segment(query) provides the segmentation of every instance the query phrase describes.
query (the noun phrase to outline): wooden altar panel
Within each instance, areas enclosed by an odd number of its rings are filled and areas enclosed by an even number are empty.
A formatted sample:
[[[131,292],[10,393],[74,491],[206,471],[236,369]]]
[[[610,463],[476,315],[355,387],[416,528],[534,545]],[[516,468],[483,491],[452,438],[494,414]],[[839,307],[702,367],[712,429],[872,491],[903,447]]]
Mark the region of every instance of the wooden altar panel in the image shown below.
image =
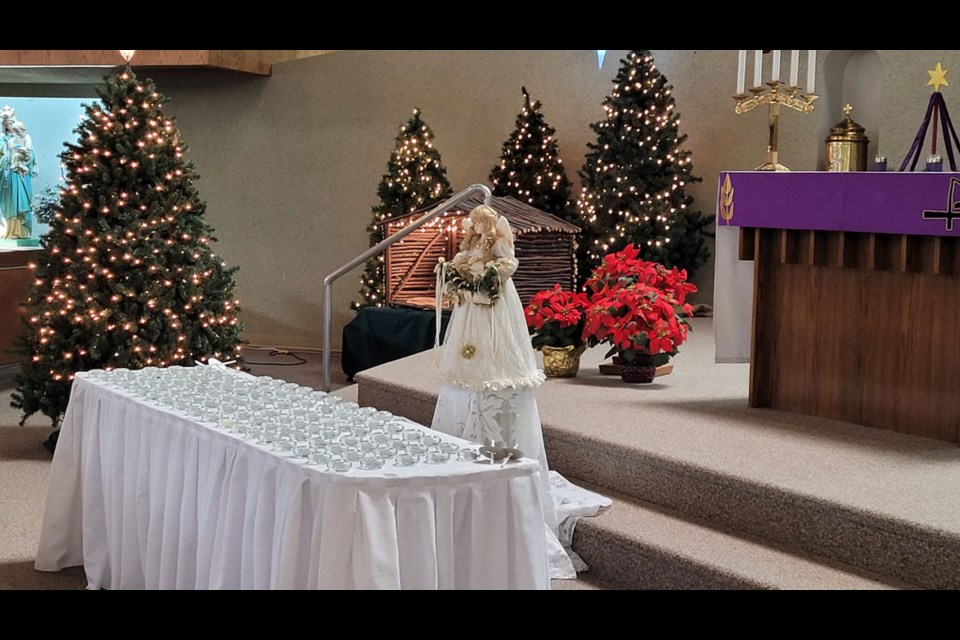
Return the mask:
[[[16,362],[18,357],[7,352],[12,346],[15,338],[22,328],[18,303],[26,301],[29,286],[32,276],[32,272],[27,265],[31,260],[35,260],[39,252],[35,250],[15,251],[0,251],[0,365]]]
[[[960,443],[960,274],[957,262],[959,239],[910,237],[897,235],[825,233],[771,229],[744,230],[743,253],[756,257],[754,325],[751,376],[751,404]]]

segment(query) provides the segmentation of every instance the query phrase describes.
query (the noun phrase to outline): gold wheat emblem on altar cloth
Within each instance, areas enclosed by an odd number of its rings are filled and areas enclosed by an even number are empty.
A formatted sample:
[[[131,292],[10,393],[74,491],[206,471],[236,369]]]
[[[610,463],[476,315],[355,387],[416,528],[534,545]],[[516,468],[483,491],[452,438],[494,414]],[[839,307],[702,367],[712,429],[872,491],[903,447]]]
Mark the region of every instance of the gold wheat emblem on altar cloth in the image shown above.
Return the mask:
[[[726,174],[721,188],[720,201],[720,217],[728,223],[734,218],[734,189],[729,174]]]

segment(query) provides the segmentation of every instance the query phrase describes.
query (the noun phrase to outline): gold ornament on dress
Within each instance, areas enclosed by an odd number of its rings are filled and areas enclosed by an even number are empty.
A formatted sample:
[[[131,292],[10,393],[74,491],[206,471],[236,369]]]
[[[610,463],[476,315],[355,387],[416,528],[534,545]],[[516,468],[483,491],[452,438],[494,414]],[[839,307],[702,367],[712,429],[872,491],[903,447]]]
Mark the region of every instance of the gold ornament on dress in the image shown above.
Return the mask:
[[[465,344],[461,349],[460,353],[462,358],[468,360],[472,359],[475,355],[477,351],[477,346],[470,344]]]

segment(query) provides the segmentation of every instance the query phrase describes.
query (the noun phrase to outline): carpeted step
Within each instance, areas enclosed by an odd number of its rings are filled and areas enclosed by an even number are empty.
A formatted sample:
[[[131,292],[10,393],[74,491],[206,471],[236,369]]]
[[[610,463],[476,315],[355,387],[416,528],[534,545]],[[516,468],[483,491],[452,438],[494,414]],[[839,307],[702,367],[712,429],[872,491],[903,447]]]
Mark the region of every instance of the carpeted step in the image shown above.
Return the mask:
[[[536,392],[550,467],[564,475],[734,531],[905,583],[940,589],[960,589],[960,501],[956,500],[955,487],[960,486],[960,449],[949,443],[770,410],[751,409],[747,402],[748,367],[714,364],[711,326],[700,325],[669,377],[650,386],[629,388],[596,372],[599,348],[586,353],[577,379],[549,381]],[[432,379],[437,355],[429,351],[358,374],[358,400],[430,425],[439,389]]]
[[[580,519],[575,532],[573,546],[590,568],[583,576],[608,589],[773,589],[796,590],[864,590],[909,588],[908,586],[861,573],[851,568],[730,532],[633,498],[578,483],[587,488],[604,493],[615,502],[610,509],[595,517]]]
[[[574,580],[551,580],[551,590],[605,590],[610,588],[594,581],[592,577],[588,575],[588,571],[579,576]]]

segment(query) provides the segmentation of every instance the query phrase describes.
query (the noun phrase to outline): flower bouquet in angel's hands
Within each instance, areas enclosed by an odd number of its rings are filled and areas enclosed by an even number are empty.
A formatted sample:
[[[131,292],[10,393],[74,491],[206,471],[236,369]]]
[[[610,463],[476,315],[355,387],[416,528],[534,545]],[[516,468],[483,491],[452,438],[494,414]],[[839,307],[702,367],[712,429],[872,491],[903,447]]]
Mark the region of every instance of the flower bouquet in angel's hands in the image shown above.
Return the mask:
[[[638,259],[639,251],[632,243],[622,251],[605,256],[603,263],[586,283],[590,301],[586,314],[583,336],[589,345],[607,344],[611,347],[606,357],[617,355],[622,366],[649,366],[658,367],[666,364],[686,340],[689,327],[687,320],[692,314],[692,308],[686,301],[686,297],[697,290],[694,284],[688,283],[686,270],[668,269],[662,265]]]
[[[438,276],[438,285],[443,300],[457,304],[469,303],[490,306],[494,305],[499,298],[502,283],[496,260],[485,261],[477,256],[459,252],[454,259],[448,262],[441,258],[436,268]]]

